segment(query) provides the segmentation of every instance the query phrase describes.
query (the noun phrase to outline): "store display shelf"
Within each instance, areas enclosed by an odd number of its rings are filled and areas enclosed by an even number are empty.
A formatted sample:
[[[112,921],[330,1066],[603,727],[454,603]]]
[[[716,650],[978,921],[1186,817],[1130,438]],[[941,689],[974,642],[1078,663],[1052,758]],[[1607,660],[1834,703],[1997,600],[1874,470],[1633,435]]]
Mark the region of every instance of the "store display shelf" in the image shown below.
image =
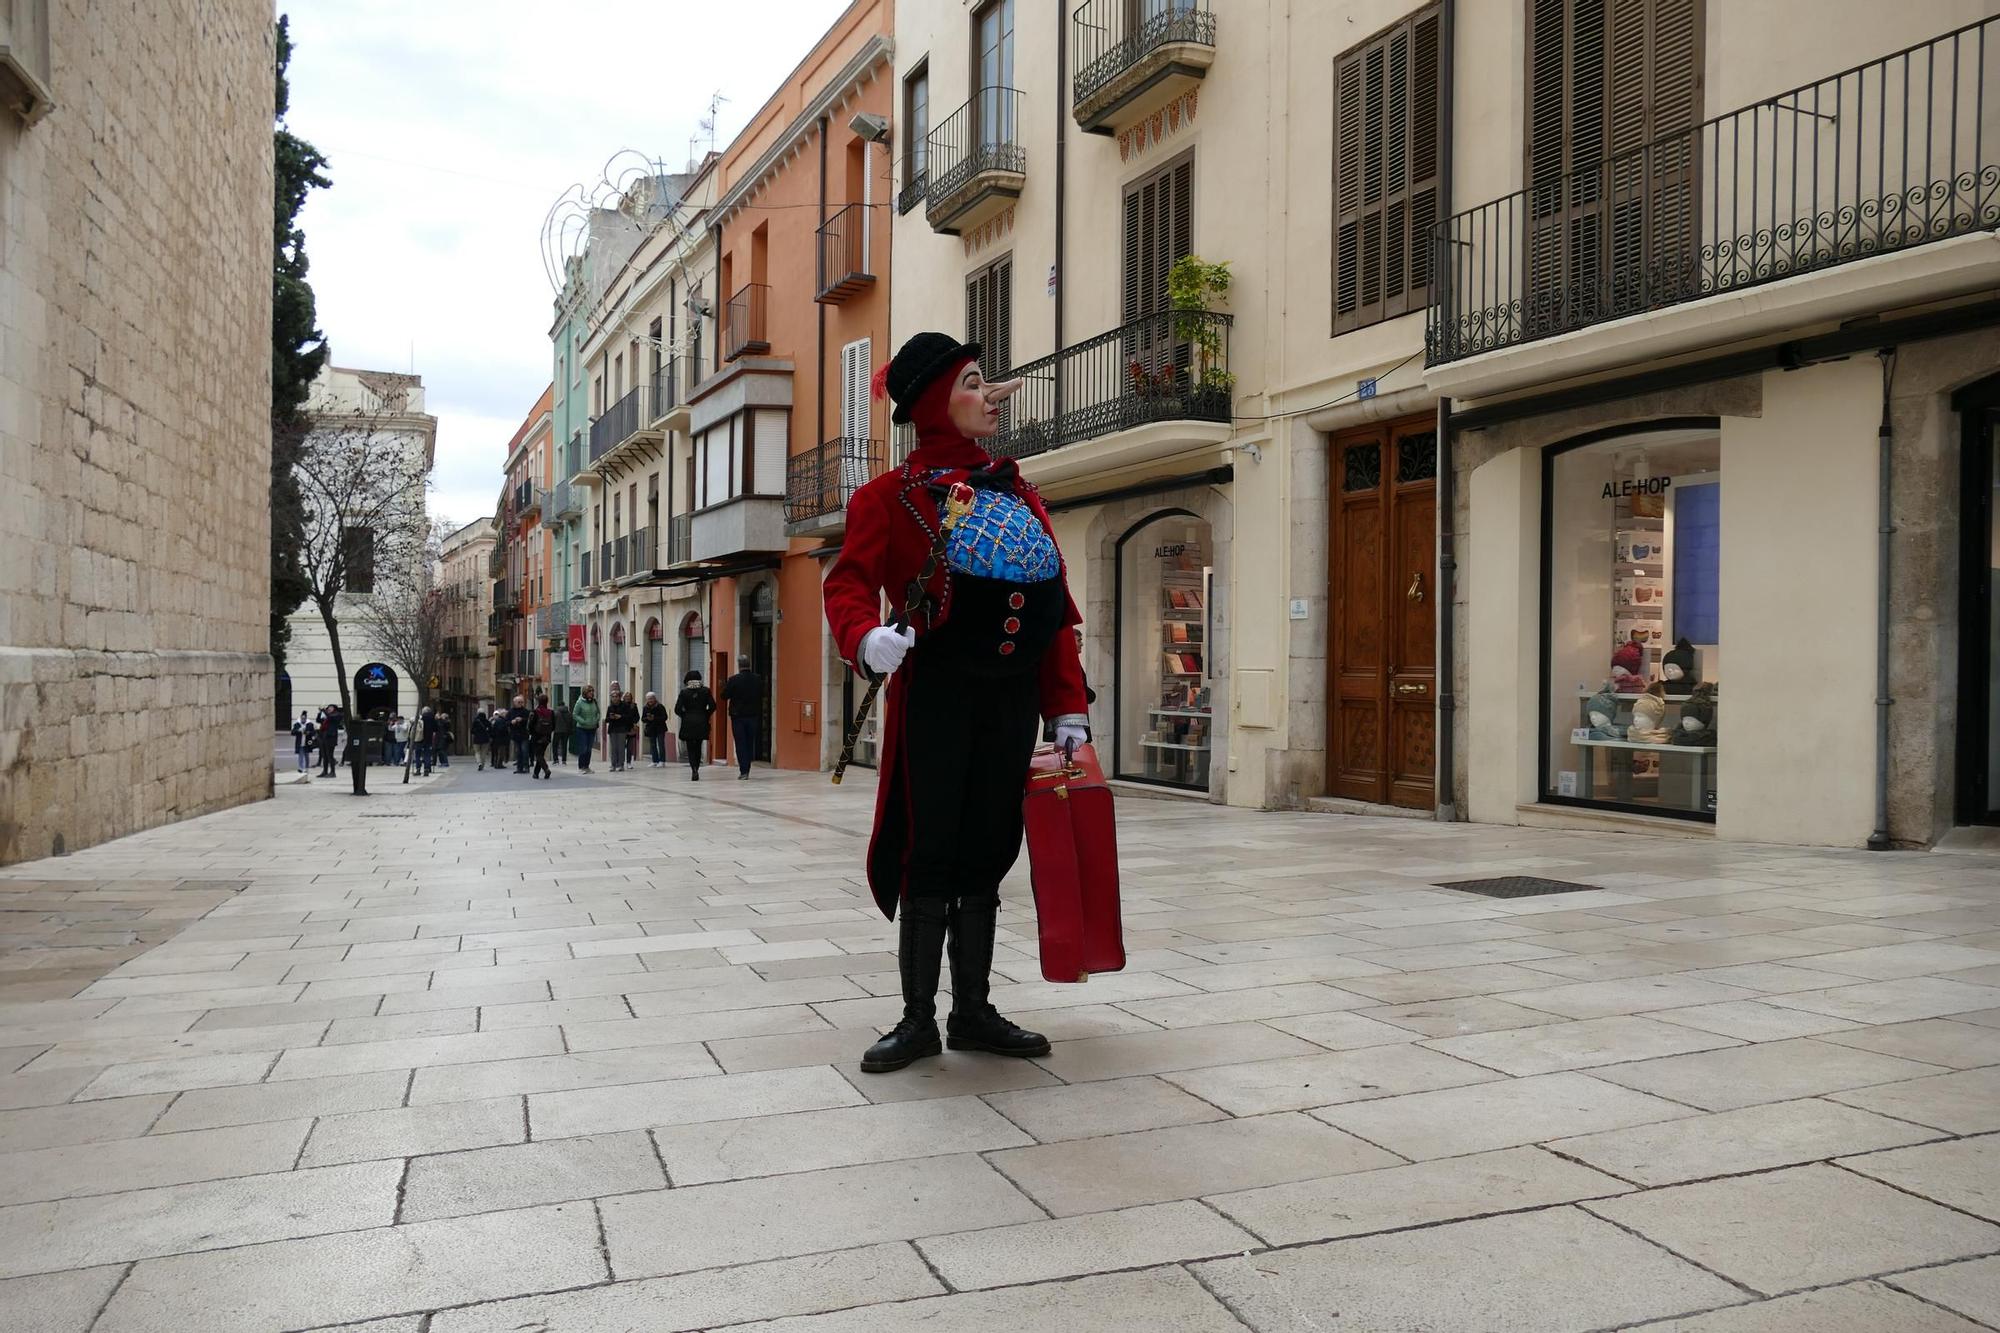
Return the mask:
[[[1206,744],[1193,745],[1156,741],[1141,740],[1141,748],[1188,752],[1207,752],[1212,748]]]
[[[1570,741],[1570,744],[1581,747],[1633,751],[1677,752],[1695,754],[1716,754],[1719,747],[1683,745],[1670,741],[1658,742],[1638,742],[1626,740],[1588,739]]]
[[[1663,699],[1670,704],[1684,704],[1694,696],[1690,694],[1665,694]],[[1613,691],[1614,697],[1621,701],[1631,701],[1643,696],[1646,691],[1624,692]],[[1604,691],[1601,690],[1580,690],[1576,693],[1578,698],[1587,700]]]
[[[1201,718],[1212,718],[1212,712],[1205,710],[1196,710],[1156,708],[1147,710],[1150,716]]]
[[[1198,672],[1162,672],[1162,677],[1177,677],[1194,679],[1198,679],[1202,678],[1202,673]]]

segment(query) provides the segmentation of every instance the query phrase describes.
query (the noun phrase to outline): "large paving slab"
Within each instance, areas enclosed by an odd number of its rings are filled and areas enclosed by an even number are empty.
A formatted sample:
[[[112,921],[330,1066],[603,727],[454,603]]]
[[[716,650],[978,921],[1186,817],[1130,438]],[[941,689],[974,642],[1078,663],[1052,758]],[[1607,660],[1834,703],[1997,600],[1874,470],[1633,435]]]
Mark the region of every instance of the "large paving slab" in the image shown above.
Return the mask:
[[[860,863],[873,783],[758,771],[756,783],[690,783],[643,769],[535,784],[460,767],[355,804],[330,783],[280,787],[275,799],[0,873],[0,910],[44,924],[0,933],[0,1328],[377,1333],[765,1329],[786,1333],[1086,1327],[1112,1333],[1658,1327],[1701,1333],[1951,1333],[1999,1321],[1994,1149],[2000,1122],[2000,862],[1120,802],[1129,968],[1076,986],[1041,981],[1025,861],[1007,883],[993,999],[1057,1044],[1042,1062],[952,1052],[892,1075],[861,1075],[859,1053],[900,1012],[892,927],[872,908]],[[1493,901],[1437,886],[1460,878],[1537,873],[1602,886],[1584,895]]]

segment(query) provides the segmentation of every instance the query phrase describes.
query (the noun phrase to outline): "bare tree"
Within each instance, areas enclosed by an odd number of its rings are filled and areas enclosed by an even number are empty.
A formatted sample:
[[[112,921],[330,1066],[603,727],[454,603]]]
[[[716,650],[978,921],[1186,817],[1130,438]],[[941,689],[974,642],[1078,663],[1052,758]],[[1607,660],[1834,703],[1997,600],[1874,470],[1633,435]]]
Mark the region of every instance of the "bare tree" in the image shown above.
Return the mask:
[[[426,550],[431,534],[423,511],[428,472],[422,450],[413,448],[385,416],[355,415],[318,419],[302,443],[296,467],[303,511],[300,563],[307,590],[329,636],[343,711],[352,716],[353,707],[340,636],[342,613],[354,608],[353,596],[394,597],[397,589],[429,577]]]
[[[448,523],[441,522],[431,525],[413,573],[385,583],[378,579],[376,594],[362,606],[357,618],[386,660],[416,682],[419,706],[430,703],[432,678],[440,676],[446,667],[448,634],[454,605],[463,599],[462,591],[441,584],[443,540],[455,529]]]

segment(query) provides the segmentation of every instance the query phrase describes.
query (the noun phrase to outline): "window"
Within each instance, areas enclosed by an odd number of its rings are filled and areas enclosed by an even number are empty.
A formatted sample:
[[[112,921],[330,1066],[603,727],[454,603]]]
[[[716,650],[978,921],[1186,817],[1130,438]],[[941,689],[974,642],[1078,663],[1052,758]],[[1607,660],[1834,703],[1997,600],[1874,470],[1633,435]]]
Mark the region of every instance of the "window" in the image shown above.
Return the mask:
[[[844,439],[865,440],[869,438],[872,426],[870,392],[872,346],[869,338],[846,343],[841,350],[841,367],[840,434]]]
[[[907,147],[903,161],[903,185],[907,190],[915,186],[920,191],[928,169],[928,138],[930,124],[928,60],[920,63],[904,80],[904,122]]]
[[[996,376],[1012,365],[1010,341],[1011,325],[1011,260],[1011,256],[997,260],[968,278],[966,293],[966,315],[967,341],[978,342],[982,348],[981,366],[989,376]]]
[[[1696,245],[1694,207],[1695,144],[1690,136],[1672,139],[1644,155],[1624,156],[1654,140],[1688,131],[1700,120],[1702,0],[1530,0],[1528,20],[1528,114],[1525,170],[1530,183],[1527,252],[1529,303],[1524,313],[1532,333],[1546,333],[1641,308],[1641,292],[1677,300],[1676,285],[1692,280],[1691,255]]]
[[[977,113],[979,141],[985,148],[1019,141],[1014,119],[1018,100],[1011,96],[1014,86],[1014,0],[994,0],[975,16],[973,85],[977,92]]]
[[[782,496],[784,492],[790,413],[773,409],[749,409],[699,434],[694,447],[693,508],[707,508],[745,495]]]
[[[372,527],[344,527],[341,537],[342,585],[346,592],[371,595],[374,591],[375,563],[375,541]]]
[[[1122,321],[1126,323],[1169,309],[1167,279],[1173,264],[1191,253],[1191,190],[1193,161],[1191,156],[1127,185],[1123,203],[1123,256]]]
[[[1421,308],[1429,299],[1431,232],[1438,220],[1439,165],[1441,154],[1440,13],[1434,4],[1335,59],[1333,331],[1336,335]]]
[[[1717,684],[1722,663],[1719,606],[1721,451],[1716,422],[1697,418],[1554,450],[1544,461],[1546,677],[1543,799],[1710,820],[1716,812],[1718,755]]]

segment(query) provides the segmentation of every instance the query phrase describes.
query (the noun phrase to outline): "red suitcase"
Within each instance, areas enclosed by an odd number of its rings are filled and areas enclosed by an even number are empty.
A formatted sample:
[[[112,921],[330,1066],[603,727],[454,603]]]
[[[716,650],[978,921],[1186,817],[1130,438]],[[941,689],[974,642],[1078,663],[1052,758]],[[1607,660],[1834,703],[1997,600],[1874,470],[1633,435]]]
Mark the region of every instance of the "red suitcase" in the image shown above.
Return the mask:
[[[1112,796],[1091,746],[1079,746],[1068,765],[1055,749],[1039,751],[1032,757],[1024,801],[1024,821],[1039,928],[1042,975],[1050,982],[1082,982],[1092,973],[1120,971],[1125,964],[1118,890],[1118,865]]]

